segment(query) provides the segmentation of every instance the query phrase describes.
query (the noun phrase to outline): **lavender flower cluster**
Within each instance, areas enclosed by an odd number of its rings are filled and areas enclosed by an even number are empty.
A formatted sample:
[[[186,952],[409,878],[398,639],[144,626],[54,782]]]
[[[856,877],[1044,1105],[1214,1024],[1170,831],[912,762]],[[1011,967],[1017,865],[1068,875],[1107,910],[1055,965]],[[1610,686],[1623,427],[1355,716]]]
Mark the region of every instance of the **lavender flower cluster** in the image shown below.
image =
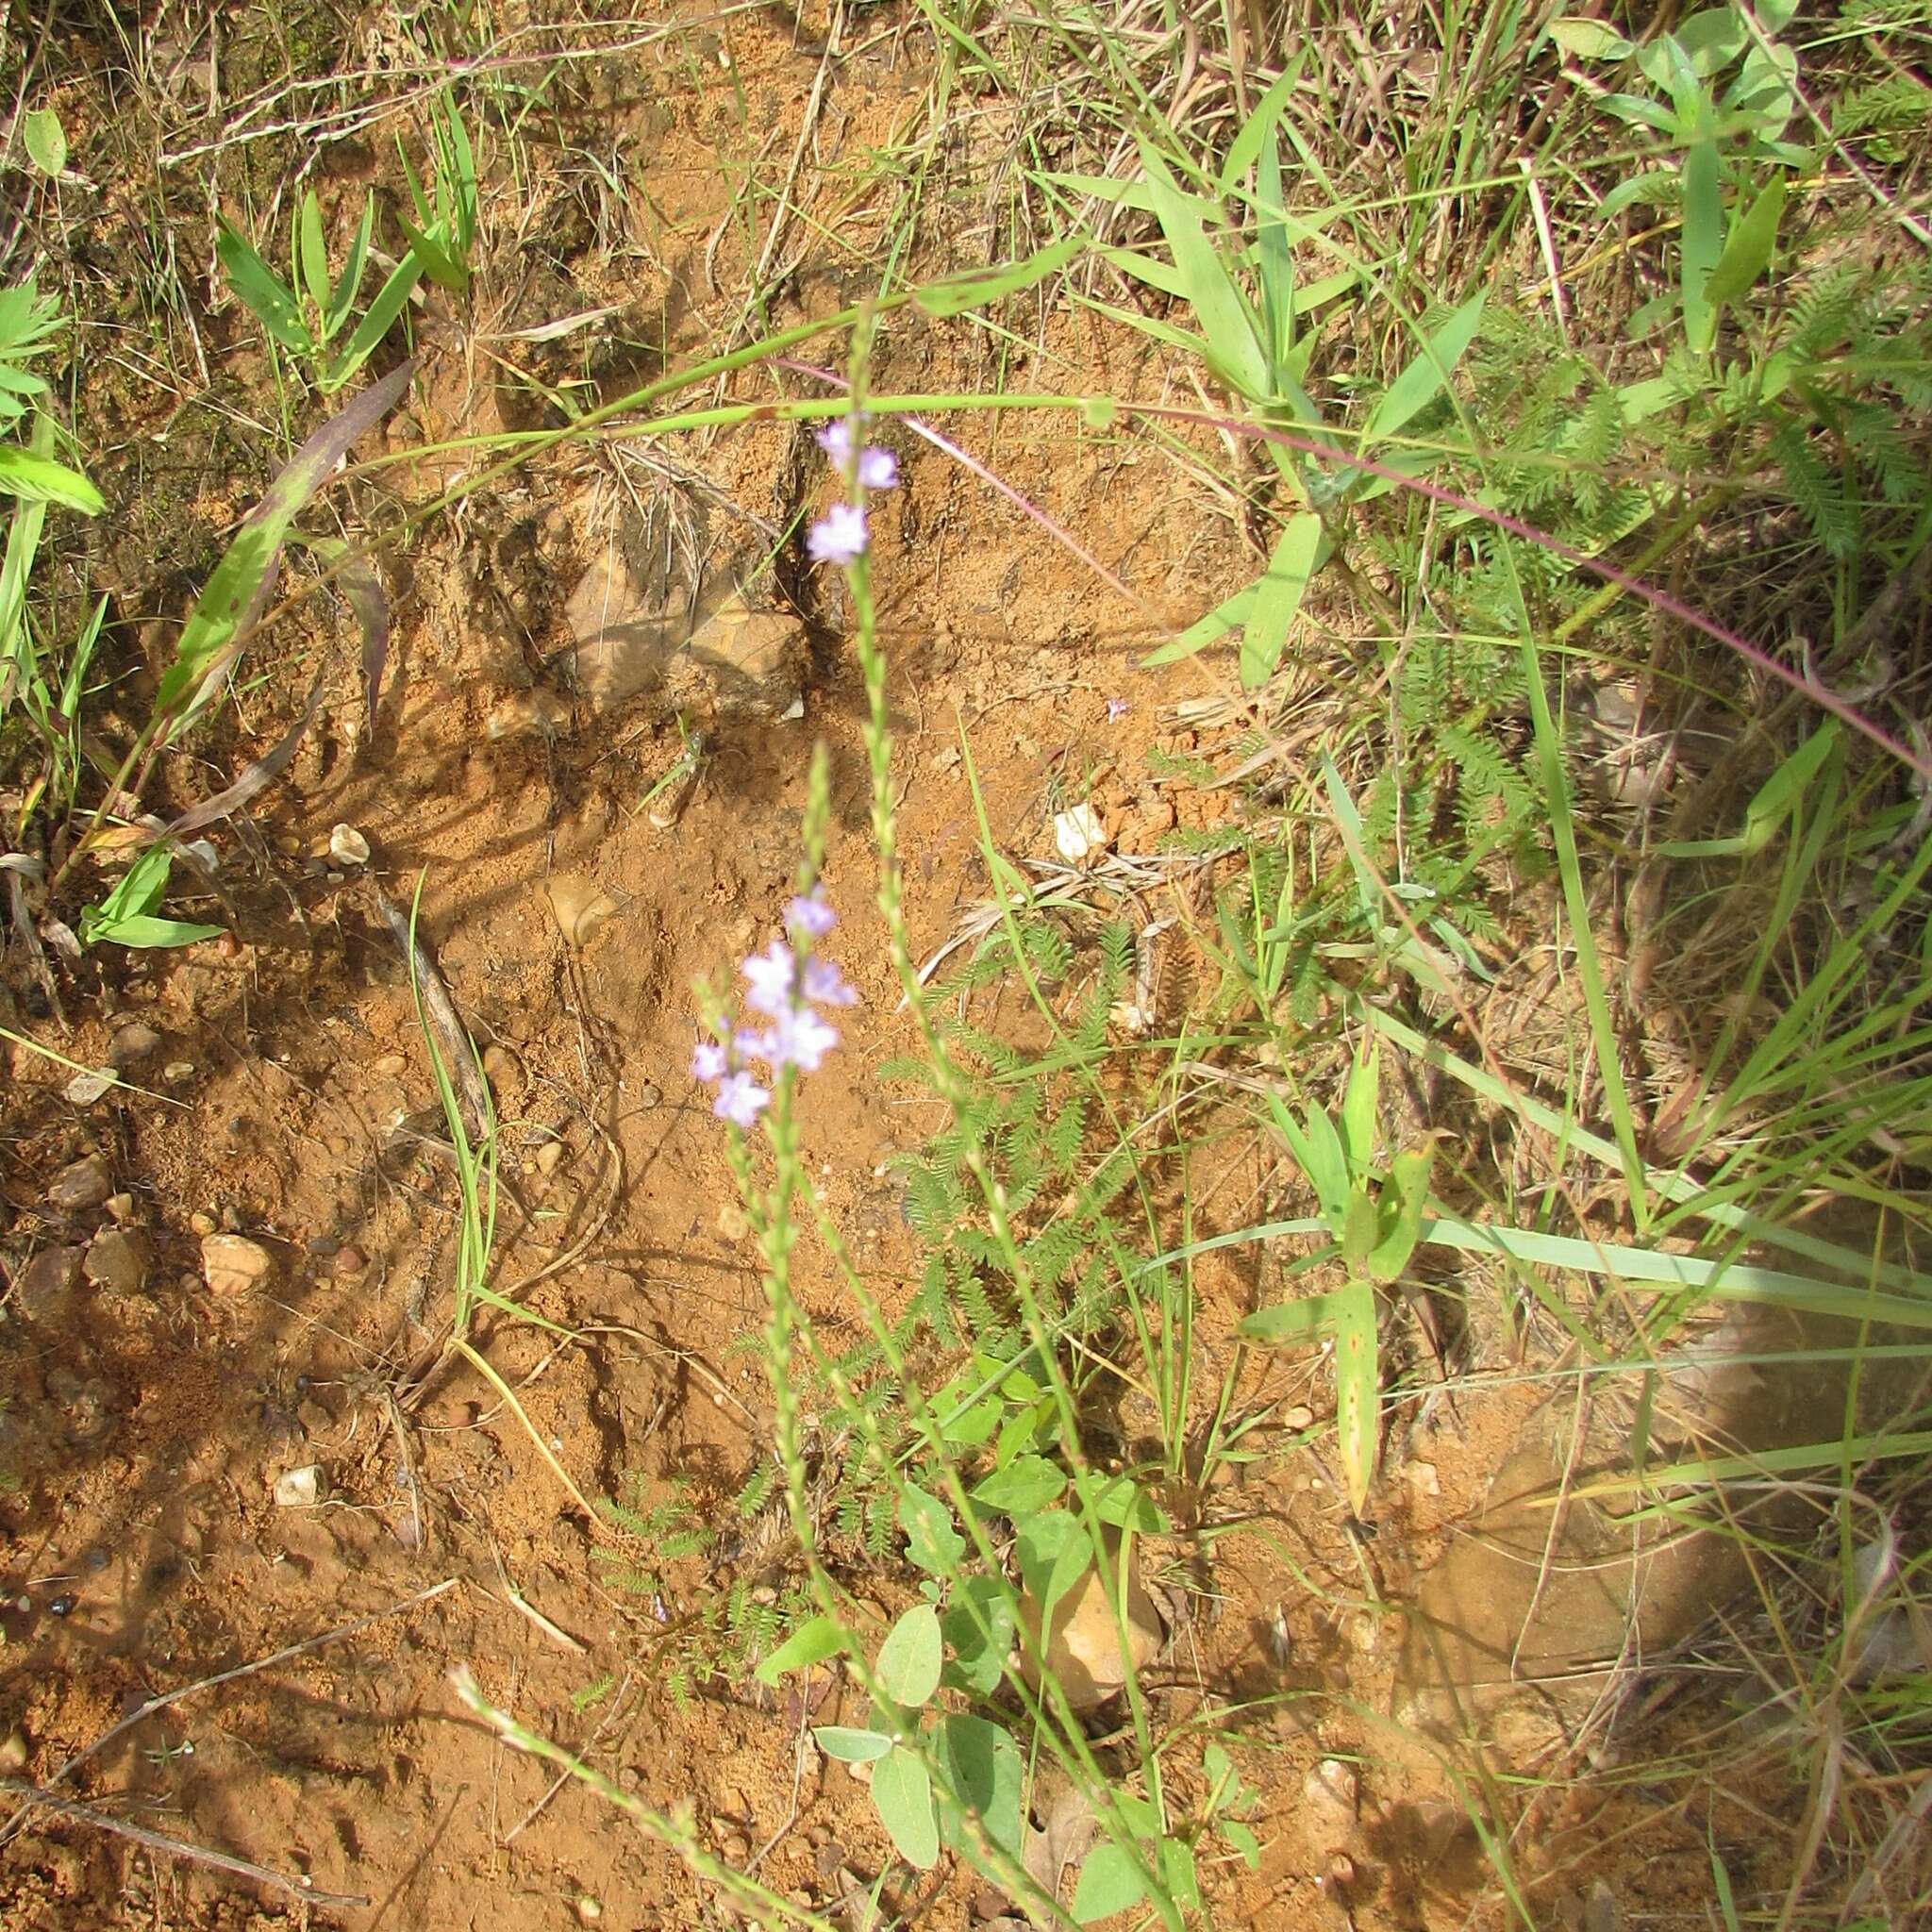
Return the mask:
[[[833,420],[815,432],[818,444],[860,501],[838,501],[829,507],[824,516],[808,528],[806,548],[812,561],[846,567],[865,553],[869,543],[869,529],[862,498],[865,492],[891,491],[899,483],[897,457],[886,449],[869,445],[858,448],[855,458],[854,427],[865,424],[862,414]]]
[[[763,953],[743,959],[744,1007],[766,1021],[763,1028],[735,1027],[728,1041],[701,1041],[692,1055],[693,1076],[716,1087],[712,1112],[742,1128],[749,1128],[771,1101],[771,1083],[788,1067],[815,1072],[840,1039],[837,1029],[819,1008],[852,1007],[858,996],[834,964],[813,953],[812,944],[831,932],[837,918],[817,886],[810,893],[792,898],[785,912],[786,935],[774,936]],[[763,1061],[771,1072],[761,1079],[749,1063]]]

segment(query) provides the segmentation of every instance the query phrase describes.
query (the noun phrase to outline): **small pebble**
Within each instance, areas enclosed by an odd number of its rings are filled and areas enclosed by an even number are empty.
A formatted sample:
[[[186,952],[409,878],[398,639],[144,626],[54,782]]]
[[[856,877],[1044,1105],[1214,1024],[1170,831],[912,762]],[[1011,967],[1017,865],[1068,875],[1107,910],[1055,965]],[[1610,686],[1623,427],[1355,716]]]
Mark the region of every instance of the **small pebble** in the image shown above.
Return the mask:
[[[78,1598],[75,1594],[63,1592],[50,1599],[47,1606],[49,1614],[58,1619],[63,1619],[71,1615],[78,1606]]]
[[[274,1260],[269,1251],[258,1242],[234,1234],[209,1234],[201,1243],[203,1276],[211,1291],[230,1297],[249,1292],[264,1285],[273,1274]]]
[[[646,1083],[638,1093],[636,1104],[639,1111],[647,1111],[655,1108],[661,1104],[662,1096],[661,1091],[655,1083]]]
[[[315,1507],[326,1493],[325,1485],[320,1466],[312,1463],[289,1470],[275,1479],[273,1489],[274,1500],[278,1507],[291,1508]]]
[[[744,1239],[749,1231],[749,1223],[740,1203],[735,1199],[727,1198],[721,1206],[715,1224],[718,1234],[726,1241],[735,1241]]]
[[[159,1049],[162,1043],[162,1037],[156,1029],[142,1022],[135,1021],[119,1027],[112,1036],[108,1054],[108,1063],[114,1070],[123,1071],[138,1066]]]
[[[577,1899],[575,1907],[576,1916],[581,1924],[588,1925],[601,1922],[603,1915],[603,1906],[594,1896],[584,1894]]]
[[[110,1171],[106,1158],[97,1152],[87,1155],[60,1169],[48,1188],[45,1197],[49,1206],[61,1212],[77,1212],[102,1207],[114,1191]]]
[[[216,1233],[218,1226],[215,1217],[205,1211],[195,1211],[189,1216],[189,1226],[195,1235],[203,1237],[210,1236]]]
[[[136,1295],[144,1284],[151,1257],[145,1241],[139,1233],[113,1226],[98,1233],[87,1251],[82,1269],[89,1281],[106,1292],[122,1295]]]
[[[29,1759],[29,1747],[24,1732],[16,1725],[0,1742],[0,1774],[14,1775],[24,1771]]]
[[[163,1083],[172,1090],[185,1087],[193,1077],[195,1071],[194,1063],[186,1059],[167,1063],[162,1070]]]
[[[78,1247],[49,1248],[37,1255],[17,1278],[16,1302],[19,1310],[32,1318],[58,1321],[70,1311],[71,1297],[79,1281],[84,1251]]]
[[[1292,1431],[1305,1430],[1312,1425],[1314,1418],[1312,1409],[1306,1405],[1297,1405],[1284,1411],[1282,1421],[1284,1427]]]
[[[547,1177],[555,1173],[562,1158],[565,1150],[562,1142],[554,1140],[543,1142],[537,1150],[534,1158],[534,1163],[538,1172]]]
[[[359,1249],[352,1245],[344,1245],[337,1250],[331,1258],[329,1272],[337,1280],[351,1280],[360,1276],[368,1266],[367,1258]]]
[[[118,1223],[125,1223],[132,1218],[135,1208],[134,1196],[130,1192],[124,1191],[109,1197],[104,1205],[106,1211],[111,1219]]]
[[[357,828],[344,824],[338,824],[330,832],[327,848],[330,856],[338,864],[349,867],[366,866],[371,855],[369,841]]]
[[[482,1051],[481,1069],[494,1092],[520,1087],[524,1076],[522,1065],[515,1055],[502,1045],[492,1044]]]
[[[570,944],[580,947],[619,910],[615,902],[590,879],[560,874],[549,878],[542,891],[560,932]]]

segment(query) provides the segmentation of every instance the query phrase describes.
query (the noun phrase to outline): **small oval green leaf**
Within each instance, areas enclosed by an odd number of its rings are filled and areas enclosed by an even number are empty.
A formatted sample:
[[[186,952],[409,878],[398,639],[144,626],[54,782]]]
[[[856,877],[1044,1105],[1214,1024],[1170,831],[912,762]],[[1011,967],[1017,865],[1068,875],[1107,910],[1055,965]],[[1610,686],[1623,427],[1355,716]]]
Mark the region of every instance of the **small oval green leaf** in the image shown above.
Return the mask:
[[[912,1708],[924,1705],[938,1687],[942,1660],[942,1643],[938,1613],[931,1604],[919,1604],[903,1613],[882,1644],[874,1665],[880,1691],[897,1705]]]
[[[29,159],[38,170],[50,177],[59,175],[65,169],[69,150],[64,129],[58,114],[53,108],[43,107],[27,111],[21,120],[22,138]]]

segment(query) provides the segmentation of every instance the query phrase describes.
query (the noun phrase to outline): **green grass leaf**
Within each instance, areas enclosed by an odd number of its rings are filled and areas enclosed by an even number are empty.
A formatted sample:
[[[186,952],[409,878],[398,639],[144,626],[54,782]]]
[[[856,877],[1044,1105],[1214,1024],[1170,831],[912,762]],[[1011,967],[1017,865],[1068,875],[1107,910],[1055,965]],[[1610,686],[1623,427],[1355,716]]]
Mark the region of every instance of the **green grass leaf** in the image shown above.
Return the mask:
[[[926,285],[913,293],[913,304],[929,316],[941,319],[967,313],[1018,293],[1063,269],[1081,253],[1086,244],[1082,237],[1073,236],[1052,244],[1017,262],[992,273],[942,280]]]
[[[372,198],[364,204],[363,214],[351,246],[341,275],[336,283],[324,313],[322,330],[324,342],[333,340],[346,321],[360,287],[373,231],[375,202]]]
[[[1487,293],[1479,292],[1453,311],[1436,330],[1424,337],[1423,350],[1405,368],[1373,409],[1363,433],[1362,447],[1364,451],[1396,434],[1442,392],[1449,378],[1480,330]]]
[[[239,639],[251,608],[268,581],[291,522],[328,479],[345,452],[406,392],[414,366],[407,361],[352,401],[312,433],[271,484],[212,571],[177,641],[175,659],[162,678],[156,699],[156,716],[173,720],[175,729],[192,716],[211,675]]]
[[[1351,1507],[1358,1517],[1364,1512],[1376,1464],[1379,1436],[1379,1374],[1375,1296],[1370,1283],[1356,1280],[1335,1293],[1335,1349],[1338,1451]]]
[[[1265,683],[1278,666],[1291,625],[1302,605],[1309,580],[1317,565],[1325,534],[1321,517],[1313,511],[1299,511],[1288,520],[1272,556],[1267,573],[1254,586],[1255,595],[1243,631],[1240,654],[1240,676],[1243,688],[1253,690]]]
[[[252,244],[224,219],[218,223],[217,256],[232,290],[275,341],[295,354],[311,355],[314,345],[301,319],[299,306],[291,291],[268,266]]]
[[[1716,312],[1709,296],[1709,283],[1724,251],[1724,233],[1720,161],[1715,140],[1707,138],[1691,143],[1682,163],[1681,297],[1687,342],[1693,352],[1702,355],[1709,350],[1715,335]]]
[[[1144,139],[1140,145],[1142,167],[1154,209],[1207,343],[1209,367],[1236,391],[1253,400],[1267,399],[1267,367],[1253,311],[1203,228],[1200,202],[1184,194],[1156,150]]]
[[[378,345],[402,310],[423,270],[413,252],[393,270],[365,313],[338,359],[329,367],[323,387],[334,391],[352,378]]]
[[[1704,296],[1713,314],[1737,301],[1752,288],[1770,262],[1788,192],[1786,177],[1780,174],[1760,192],[1736,223],[1721,257],[1704,287]]]
[[[0,493],[31,503],[53,503],[91,515],[99,513],[106,506],[95,487],[79,473],[47,456],[14,446],[0,446]]]
[[[1247,623],[1259,594],[1259,580],[1243,587],[1167,642],[1152,651],[1141,660],[1143,668],[1154,668],[1189,658]]]
[[[320,207],[312,190],[305,193],[297,213],[295,253],[299,258],[301,275],[310,300],[319,314],[325,314],[330,307],[331,290]]]
[[[1367,1257],[1367,1269],[1373,1280],[1392,1285],[1407,1266],[1421,1235],[1423,1218],[1427,1205],[1434,1151],[1432,1146],[1400,1152],[1391,1162],[1389,1180],[1381,1193],[1380,1238]]]

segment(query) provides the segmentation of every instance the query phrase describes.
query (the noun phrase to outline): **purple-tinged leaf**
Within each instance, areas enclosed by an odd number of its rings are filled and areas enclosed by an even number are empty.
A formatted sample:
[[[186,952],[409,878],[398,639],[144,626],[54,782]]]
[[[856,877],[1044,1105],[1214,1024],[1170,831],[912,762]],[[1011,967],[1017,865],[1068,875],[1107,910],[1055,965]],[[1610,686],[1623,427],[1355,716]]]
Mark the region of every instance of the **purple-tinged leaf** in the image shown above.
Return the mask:
[[[300,742],[313,724],[319,710],[323,686],[323,676],[319,672],[311,686],[302,715],[271,751],[243,769],[230,785],[201,804],[185,811],[167,827],[167,838],[178,841],[232,814],[256,797],[286,769]]]
[[[382,579],[367,555],[351,555],[339,568],[336,581],[360,624],[363,641],[362,664],[367,708],[364,735],[373,740],[386,667],[390,636],[390,611]]]
[[[175,662],[163,677],[157,700],[157,714],[171,720],[171,738],[200,709],[220,673],[238,656],[256,616],[256,608],[293,519],[321,490],[357,440],[379,421],[408,388],[414,360],[407,360],[316,429],[272,482],[258,504],[246,517],[206,584],[178,641]]]

